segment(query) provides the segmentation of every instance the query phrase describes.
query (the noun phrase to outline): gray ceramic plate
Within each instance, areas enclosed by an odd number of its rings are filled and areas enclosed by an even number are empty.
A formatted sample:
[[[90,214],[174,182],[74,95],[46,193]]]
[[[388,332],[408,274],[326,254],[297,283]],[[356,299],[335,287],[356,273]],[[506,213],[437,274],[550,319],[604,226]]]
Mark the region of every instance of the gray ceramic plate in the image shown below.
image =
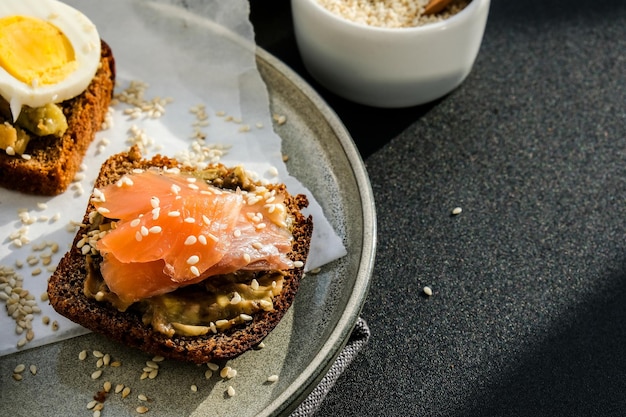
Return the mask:
[[[322,273],[307,276],[288,315],[266,339],[264,349],[248,352],[227,364],[238,371],[236,378],[224,380],[217,375],[205,379],[206,367],[164,361],[156,379],[139,379],[148,356],[127,349],[100,336],[91,334],[4,357],[0,361],[0,415],[23,416],[47,415],[64,416],[93,415],[86,407],[106,381],[131,387],[132,393],[124,399],[118,394],[110,394],[104,403],[103,416],[137,415],[135,408],[145,404],[150,410],[148,415],[169,416],[225,416],[284,415],[292,411],[319,382],[344,346],[357,319],[368,290],[375,255],[376,229],[374,202],[367,174],[357,150],[342,124],[316,93],[288,68],[263,50],[257,54],[260,72],[269,89],[272,111],[287,116],[288,123],[274,127],[283,140],[283,150],[289,157],[288,170],[316,195],[329,220],[345,243],[348,255],[324,267]],[[95,350],[103,351],[122,363],[120,367],[105,367],[102,377],[94,381],[90,376],[96,369],[97,358],[91,354]],[[24,379],[18,383],[11,377],[15,365],[37,365],[37,375],[24,372]],[[276,383],[265,382],[272,373],[281,376]],[[237,392],[232,399],[225,393],[230,384]],[[77,359],[83,349],[91,353],[84,361]],[[139,393],[148,396],[148,402],[138,400]]]

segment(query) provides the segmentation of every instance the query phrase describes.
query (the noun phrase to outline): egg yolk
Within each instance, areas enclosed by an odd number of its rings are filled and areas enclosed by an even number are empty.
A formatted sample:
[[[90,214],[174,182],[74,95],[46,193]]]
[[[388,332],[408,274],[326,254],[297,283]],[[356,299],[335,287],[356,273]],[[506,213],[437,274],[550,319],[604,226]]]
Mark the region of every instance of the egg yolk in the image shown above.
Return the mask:
[[[78,67],[73,48],[66,36],[54,25],[44,20],[32,17],[22,16],[7,16],[0,19],[0,66],[15,78],[34,87],[39,86],[56,84],[64,79]]]

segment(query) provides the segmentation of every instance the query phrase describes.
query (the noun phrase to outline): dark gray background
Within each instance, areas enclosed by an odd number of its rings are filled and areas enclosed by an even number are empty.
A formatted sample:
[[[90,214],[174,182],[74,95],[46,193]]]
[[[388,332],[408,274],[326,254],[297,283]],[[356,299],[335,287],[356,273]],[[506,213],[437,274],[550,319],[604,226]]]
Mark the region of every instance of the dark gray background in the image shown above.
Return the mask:
[[[297,51],[288,0],[251,0],[251,16],[258,44],[293,68],[320,93],[343,121],[362,154],[371,179],[378,215],[378,249],[371,289],[362,313],[373,333],[369,342],[341,377],[318,412],[318,416],[626,416],[626,1],[492,0],[484,40],[474,68],[462,86],[436,103],[403,109],[378,109],[350,103],[329,93],[308,76]],[[420,292],[425,284],[435,292],[429,299]],[[464,209],[460,216],[449,215],[456,205]]]

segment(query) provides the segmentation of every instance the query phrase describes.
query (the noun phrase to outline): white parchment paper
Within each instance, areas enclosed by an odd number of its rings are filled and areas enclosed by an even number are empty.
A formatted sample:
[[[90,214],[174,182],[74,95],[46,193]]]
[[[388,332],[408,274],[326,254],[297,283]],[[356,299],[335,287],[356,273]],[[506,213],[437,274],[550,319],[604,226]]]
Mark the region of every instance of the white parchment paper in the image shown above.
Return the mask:
[[[69,0],[65,1],[85,13],[97,26],[101,37],[112,47],[117,65],[118,92],[128,87],[132,80],[148,83],[144,98],[148,100],[169,97],[171,101],[164,105],[164,115],[152,118],[148,112],[139,112],[134,120],[126,112],[133,107],[123,103],[113,106],[112,127],[98,133],[84,160],[83,178],[75,182],[64,194],[54,197],[41,197],[0,189],[0,265],[13,267],[23,280],[23,288],[34,295],[42,312],[34,315],[32,322],[35,338],[20,349],[26,349],[84,334],[86,330],[57,314],[40,296],[45,293],[50,272],[67,250],[75,234],[68,226],[81,220],[100,166],[109,155],[129,149],[132,140],[139,142],[146,157],[159,153],[169,156],[194,159],[201,152],[229,165],[242,164],[265,180],[285,182],[292,193],[306,193],[310,201],[309,213],[314,217],[315,230],[307,270],[319,267],[345,255],[345,248],[325,217],[314,196],[295,178],[290,176],[282,159],[280,137],[273,131],[267,91],[256,67],[254,51],[254,32],[248,18],[249,6],[246,0],[206,0],[202,1],[168,0]],[[17,351],[17,341],[25,335],[16,334],[15,323],[2,307],[0,314],[0,356]],[[194,125],[198,118],[189,109],[199,105],[204,106],[209,125]],[[20,232],[29,241],[20,248],[8,238]],[[58,331],[41,322],[45,315],[58,324]],[[22,208],[33,222],[27,225],[17,215]],[[46,266],[41,262],[42,255],[52,255],[52,262]],[[61,246],[57,253],[51,253],[50,244],[55,242]],[[28,256],[38,261],[34,266],[26,263]],[[199,134],[206,136],[201,142],[191,137]],[[21,268],[14,268],[19,260],[25,263]],[[36,269],[42,269],[40,274],[32,275]]]

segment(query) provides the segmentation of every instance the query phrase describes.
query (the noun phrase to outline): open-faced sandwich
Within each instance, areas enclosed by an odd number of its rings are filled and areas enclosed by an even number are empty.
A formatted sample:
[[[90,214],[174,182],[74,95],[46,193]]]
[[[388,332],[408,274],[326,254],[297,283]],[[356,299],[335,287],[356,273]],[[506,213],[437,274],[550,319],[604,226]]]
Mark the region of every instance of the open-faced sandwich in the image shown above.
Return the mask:
[[[47,195],[55,195],[65,191],[77,173],[88,147],[103,124],[114,89],[115,65],[111,49],[100,37],[94,24],[78,10],[56,0],[1,0],[0,5],[0,186],[28,193]]]
[[[103,164],[80,229],[69,252],[64,256],[48,284],[49,299],[56,311],[89,329],[154,355],[199,363],[234,357],[255,346],[276,326],[292,303],[299,286],[308,254],[313,225],[313,218],[304,216],[300,210],[309,204],[305,195],[291,195],[283,184],[262,184],[253,180],[241,166],[230,168],[217,163],[202,169],[185,168],[174,159],[158,155],[144,160],[135,146],[128,152],[112,156]]]

